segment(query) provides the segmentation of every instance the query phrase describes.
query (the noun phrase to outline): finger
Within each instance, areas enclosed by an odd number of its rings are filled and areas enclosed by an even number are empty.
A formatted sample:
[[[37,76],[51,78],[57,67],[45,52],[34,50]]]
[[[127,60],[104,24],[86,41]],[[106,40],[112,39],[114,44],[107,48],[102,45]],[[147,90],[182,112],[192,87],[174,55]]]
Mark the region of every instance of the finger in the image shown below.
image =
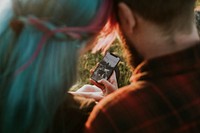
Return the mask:
[[[113,86],[113,84],[109,82],[109,81],[105,79],[102,79],[97,82],[101,84],[102,84],[107,88],[112,88]]]
[[[104,85],[97,82],[91,79],[90,78],[90,82],[102,90],[106,89],[105,88],[105,86]]]
[[[90,74],[93,74],[94,70],[95,69],[91,69],[90,72]]]
[[[77,92],[88,92],[93,91],[93,89],[91,85],[85,85],[83,86],[76,91]]]
[[[89,84],[82,86],[81,88],[76,91],[77,92],[101,92],[102,90],[96,86],[92,85],[87,85]]]
[[[118,86],[118,84],[115,71],[114,71],[108,81],[112,84],[116,86],[117,88]]]
[[[106,95],[111,93],[118,89],[115,85],[112,84],[108,81],[104,79],[103,79],[99,81],[97,81],[105,86],[106,94]]]
[[[99,100],[103,99],[103,96],[104,98],[102,91],[101,93],[97,92],[99,93],[91,92],[69,92],[72,94],[81,96],[87,98],[91,98],[97,101],[101,101]]]

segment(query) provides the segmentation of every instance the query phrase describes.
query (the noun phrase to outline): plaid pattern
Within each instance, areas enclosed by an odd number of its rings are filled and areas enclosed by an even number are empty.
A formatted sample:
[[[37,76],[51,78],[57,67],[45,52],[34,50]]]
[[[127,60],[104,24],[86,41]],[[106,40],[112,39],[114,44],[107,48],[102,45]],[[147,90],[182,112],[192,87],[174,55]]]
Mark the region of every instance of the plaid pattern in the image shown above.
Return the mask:
[[[199,44],[191,48],[181,51],[177,53],[165,56],[148,61],[144,63],[135,70],[135,77],[133,83],[108,96],[108,97],[103,100],[95,107],[86,124],[85,132],[88,133],[199,133],[200,131],[200,48]]]

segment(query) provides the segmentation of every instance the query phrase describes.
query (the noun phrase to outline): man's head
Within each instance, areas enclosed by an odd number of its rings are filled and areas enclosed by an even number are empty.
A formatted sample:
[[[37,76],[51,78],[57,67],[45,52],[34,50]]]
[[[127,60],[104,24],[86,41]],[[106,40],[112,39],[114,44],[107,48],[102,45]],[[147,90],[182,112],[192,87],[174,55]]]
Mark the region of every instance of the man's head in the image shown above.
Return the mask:
[[[154,22],[158,24],[168,25],[171,22],[178,19],[187,20],[191,18],[192,17],[191,14],[193,12],[194,6],[196,0],[150,0],[152,1],[146,0],[120,0],[118,1],[123,2],[128,5],[129,8],[134,12],[141,16],[146,20]]]
[[[136,14],[138,15],[144,19],[146,20],[165,27],[168,28],[173,26],[174,24],[176,28],[177,27],[177,23],[180,25],[182,25],[180,22],[185,22],[182,24],[189,24],[191,23],[191,19],[193,19],[193,12],[196,0],[150,0],[152,1],[146,0],[118,0],[118,3],[122,3],[121,2],[125,3],[132,12],[134,16]]]
[[[168,37],[167,39],[176,32],[181,32],[187,34],[191,32],[193,24],[193,13],[195,2],[195,0],[150,0],[152,1],[146,0],[118,0],[117,9],[117,14],[120,25],[120,28],[127,44],[128,50],[132,59],[130,59],[132,65],[138,65],[143,59],[143,51],[136,47],[147,43],[149,41],[153,40],[153,38],[148,38],[147,36],[152,34],[164,36]],[[140,58],[134,58],[138,61],[136,61],[132,58],[136,56]],[[133,52],[135,48],[137,52]]]

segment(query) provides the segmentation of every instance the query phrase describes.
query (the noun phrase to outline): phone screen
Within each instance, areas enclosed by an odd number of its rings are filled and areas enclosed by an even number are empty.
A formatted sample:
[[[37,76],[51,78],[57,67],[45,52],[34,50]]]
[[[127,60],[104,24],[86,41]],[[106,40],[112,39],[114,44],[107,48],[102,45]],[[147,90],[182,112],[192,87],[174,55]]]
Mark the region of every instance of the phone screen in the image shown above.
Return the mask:
[[[117,64],[119,63],[120,59],[119,57],[111,53],[107,52],[103,59],[101,60],[96,68],[93,73],[91,77],[91,79],[94,79],[92,80],[97,81],[103,79],[109,79],[112,74],[113,71]]]

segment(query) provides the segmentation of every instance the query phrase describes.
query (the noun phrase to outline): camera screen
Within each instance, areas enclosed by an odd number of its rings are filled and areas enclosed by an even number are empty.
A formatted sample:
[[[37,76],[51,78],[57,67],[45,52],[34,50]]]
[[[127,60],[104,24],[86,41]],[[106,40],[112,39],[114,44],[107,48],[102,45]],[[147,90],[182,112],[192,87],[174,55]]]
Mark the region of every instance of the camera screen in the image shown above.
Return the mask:
[[[96,81],[100,80],[101,79],[109,79],[109,78],[111,75],[114,69],[118,63],[120,59],[120,58],[107,52],[103,59],[104,60],[101,60],[94,72],[91,78]]]

